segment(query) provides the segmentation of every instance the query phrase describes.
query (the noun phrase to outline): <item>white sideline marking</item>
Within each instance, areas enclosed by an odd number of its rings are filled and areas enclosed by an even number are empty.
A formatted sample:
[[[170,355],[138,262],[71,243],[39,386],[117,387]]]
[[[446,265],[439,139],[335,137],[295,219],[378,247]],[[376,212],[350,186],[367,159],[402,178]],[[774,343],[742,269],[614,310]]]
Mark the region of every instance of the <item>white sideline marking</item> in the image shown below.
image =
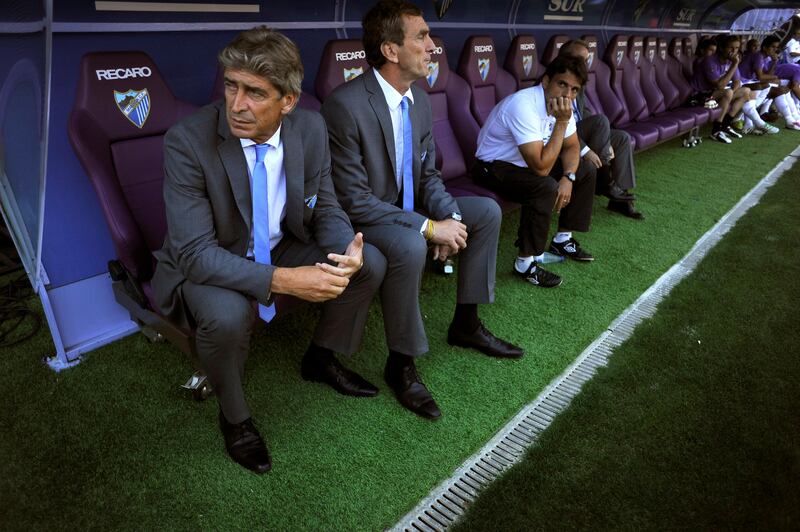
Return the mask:
[[[618,316],[601,335],[594,340],[583,352],[530,403],[522,408],[488,443],[459,467],[452,476],[433,489],[417,506],[397,522],[391,530],[413,532],[432,530],[444,531],[460,517],[478,494],[471,486],[477,484],[482,488],[486,486],[504,471],[522,459],[525,450],[537,441],[538,435],[548,427],[556,415],[566,408],[582,387],[594,374],[597,367],[605,365],[613,350],[630,337],[639,323],[656,312],[657,306],[681,280],[690,274],[701,260],[752,206],[756,205],[766,191],[800,156],[800,146],[782,160],[709,230],[697,241],[689,252],[666,272],[631,305]],[[452,504],[453,499],[464,501],[459,505]]]

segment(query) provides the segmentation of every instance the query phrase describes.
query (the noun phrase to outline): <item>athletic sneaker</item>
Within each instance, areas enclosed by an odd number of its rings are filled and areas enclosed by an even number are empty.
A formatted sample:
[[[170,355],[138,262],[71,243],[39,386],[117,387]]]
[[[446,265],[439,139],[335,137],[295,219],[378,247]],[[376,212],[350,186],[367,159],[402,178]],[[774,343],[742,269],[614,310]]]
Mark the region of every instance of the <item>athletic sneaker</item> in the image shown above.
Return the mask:
[[[780,129],[770,124],[765,122],[764,126],[757,128],[767,134],[776,134],[780,132]]]
[[[549,250],[552,253],[565,256],[571,259],[579,261],[593,261],[594,257],[582,249],[576,239],[570,238],[569,240],[559,243],[552,241]]]
[[[721,130],[714,132],[709,137],[713,139],[726,144],[731,144],[732,142],[725,133]]]
[[[733,127],[728,126],[724,131],[726,135],[730,138],[734,138],[739,139],[743,138],[743,135],[735,130]]]
[[[794,122],[787,122],[786,127],[788,129],[796,130],[800,130],[800,121],[796,121]]]
[[[530,283],[538,286],[547,288],[552,287],[557,287],[562,283],[562,279],[557,275],[545,270],[534,262],[532,262],[528,269],[524,272],[519,272],[516,268],[512,266],[513,273]]]

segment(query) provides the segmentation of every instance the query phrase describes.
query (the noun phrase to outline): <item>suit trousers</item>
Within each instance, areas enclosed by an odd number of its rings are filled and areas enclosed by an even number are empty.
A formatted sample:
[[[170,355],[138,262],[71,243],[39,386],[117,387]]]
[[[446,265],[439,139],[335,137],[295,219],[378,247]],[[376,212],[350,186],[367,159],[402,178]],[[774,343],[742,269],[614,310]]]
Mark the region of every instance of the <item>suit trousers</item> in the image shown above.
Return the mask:
[[[629,135],[624,131],[612,129],[606,116],[602,115],[593,115],[583,119],[577,123],[577,131],[580,138],[586,145],[600,157],[604,164],[603,169],[610,169],[610,179],[616,182],[621,188],[626,189],[634,188],[636,184],[632,149]],[[608,158],[610,153],[609,146],[613,148],[615,156],[609,163]]]
[[[196,329],[195,336],[196,347],[201,364],[217,396],[221,410],[230,423],[240,423],[251,416],[245,398],[242,383],[252,330],[257,317],[255,301],[239,292],[216,286],[197,284],[187,280],[180,286],[188,315],[192,317]],[[350,354],[360,347],[370,303],[385,274],[386,260],[374,246],[364,245],[364,267],[351,278],[350,283],[341,295],[322,304],[321,316],[313,335],[313,342],[332,351]],[[326,254],[313,243],[306,244],[286,235],[272,251],[272,263],[283,268],[327,262]]]
[[[363,232],[365,240],[377,247],[387,260],[387,270],[380,290],[386,340],[389,350],[411,356],[419,356],[427,352],[429,348],[419,304],[420,285],[428,251],[428,244],[420,233],[420,229],[397,225],[356,226],[355,230]],[[502,214],[495,200],[479,197],[455,197],[468,232],[467,247],[458,253],[457,303],[468,304],[492,303],[494,298],[497,246]]]
[[[563,174],[563,167],[559,158],[548,176],[540,176],[526,167],[520,167],[513,164],[498,160],[488,164],[480,162],[489,172],[475,171],[474,176],[479,183],[508,199],[522,204],[517,244],[521,256],[539,255],[545,251],[550,224],[558,189],[558,183]],[[564,230],[585,232],[589,230],[591,220],[596,174],[596,168],[582,159],[573,185],[570,203],[560,211],[559,228]]]

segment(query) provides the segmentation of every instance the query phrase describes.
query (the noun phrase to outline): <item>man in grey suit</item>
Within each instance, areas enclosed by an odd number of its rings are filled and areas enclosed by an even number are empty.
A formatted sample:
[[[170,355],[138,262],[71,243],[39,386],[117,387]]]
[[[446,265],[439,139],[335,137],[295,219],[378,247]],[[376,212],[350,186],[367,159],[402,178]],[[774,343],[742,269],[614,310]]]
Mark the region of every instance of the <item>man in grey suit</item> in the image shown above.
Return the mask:
[[[598,182],[602,174],[606,176],[607,189],[606,194],[609,198],[608,208],[631,218],[639,220],[644,218],[643,214],[635,210],[634,204],[635,196],[629,192],[636,184],[633,154],[629,135],[622,130],[612,129],[606,116],[594,113],[586,102],[585,90],[581,89],[573,104],[573,108],[581,150],[581,157],[598,169]],[[588,43],[582,40],[572,40],[563,44],[559,51],[559,55],[567,55],[579,57],[588,62],[590,53]]]
[[[342,393],[365,396],[378,393],[373,386],[338,364],[333,352],[352,353],[358,349],[371,300],[385,275],[385,258],[373,247],[363,243],[362,234],[355,235],[335,196],[331,181],[328,142],[324,122],[318,114],[294,108],[300,94],[303,69],[297,47],[286,37],[262,26],[239,34],[218,56],[224,70],[225,100],[207,106],[170,129],[165,138],[165,172],[164,191],[168,230],[163,248],[155,254],[158,262],[153,280],[155,294],[163,313],[185,328],[194,328],[198,356],[219,399],[219,421],[229,455],[240,465],[261,474],[272,467],[268,450],[253,422],[241,386],[252,327],[257,315],[267,322],[274,316],[274,294],[288,294],[308,301],[323,302],[322,315],[302,364],[304,378],[331,383]]]
[[[363,43],[371,69],[332,92],[324,102],[322,112],[329,130],[335,191],[355,228],[387,258],[387,272],[380,290],[389,355],[384,376],[402,405],[420,416],[435,420],[442,414],[432,396],[417,374],[414,359],[429,350],[419,305],[419,289],[429,243],[433,248],[434,259],[443,260],[452,255],[460,254],[456,312],[448,332],[449,344],[475,348],[490,356],[519,358],[523,350],[493,336],[478,319],[477,305],[494,300],[495,266],[501,211],[494,201],[485,197],[454,198],[446,191],[436,168],[431,109],[427,94],[412,83],[426,75],[434,45],[419,7],[402,0],[390,0],[377,3],[363,18]]]

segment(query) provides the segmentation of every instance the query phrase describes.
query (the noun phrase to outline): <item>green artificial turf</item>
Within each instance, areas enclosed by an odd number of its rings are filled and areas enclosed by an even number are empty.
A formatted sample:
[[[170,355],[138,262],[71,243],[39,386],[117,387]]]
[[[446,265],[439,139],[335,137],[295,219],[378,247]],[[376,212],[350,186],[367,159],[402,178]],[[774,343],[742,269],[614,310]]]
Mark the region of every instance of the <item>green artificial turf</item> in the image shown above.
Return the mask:
[[[399,406],[381,379],[386,354],[379,308],[372,311],[362,351],[345,363],[382,388],[377,399],[358,399],[339,396],[323,385],[302,382],[298,365],[318,313],[312,306],[256,331],[247,368],[246,391],[253,414],[273,453],[274,469],[262,478],[241,469],[228,459],[216,424],[217,402],[194,403],[178,388],[191,369],[183,355],[168,345],[153,345],[139,334],[92,352],[80,366],[56,375],[39,361],[53,350],[45,335],[2,352],[3,396],[0,412],[0,455],[5,463],[0,480],[0,522],[16,528],[189,529],[378,529],[390,526],[477,449],[556,376],[629,304],[687,251],[704,232],[800,141],[800,134],[786,130],[773,137],[747,138],[728,146],[708,141],[695,150],[682,149],[678,140],[637,155],[639,207],[648,217],[639,223],[608,212],[598,197],[592,231],[578,238],[598,259],[592,264],[563,263],[551,268],[565,279],[561,288],[546,290],[527,285],[511,275],[518,212],[507,215],[502,226],[495,305],[482,309],[482,318],[493,332],[524,347],[527,355],[520,361],[492,360],[473,351],[449,347],[444,339],[455,301],[455,279],[432,274],[425,277],[421,298],[432,352],[418,363],[420,372],[442,408],[444,418],[434,423],[413,416]]]
[[[800,530],[800,358],[797,305],[800,300],[800,166],[793,167],[762,199],[660,306],[655,316],[638,328],[634,336],[615,352],[607,365],[542,436],[523,461],[486,490],[454,530],[628,529],[637,530]]]

